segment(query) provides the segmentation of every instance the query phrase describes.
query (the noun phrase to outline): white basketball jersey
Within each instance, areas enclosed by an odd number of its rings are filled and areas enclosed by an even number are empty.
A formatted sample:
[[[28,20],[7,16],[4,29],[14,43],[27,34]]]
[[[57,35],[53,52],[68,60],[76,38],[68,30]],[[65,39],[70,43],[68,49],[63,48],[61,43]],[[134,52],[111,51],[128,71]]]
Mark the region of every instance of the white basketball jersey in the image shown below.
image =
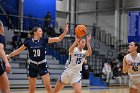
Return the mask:
[[[69,59],[67,61],[65,66],[66,70],[71,70],[73,72],[80,72],[82,69],[82,65],[85,60],[85,58],[86,54],[85,56],[86,50],[81,49],[83,50],[81,51],[76,47],[75,46],[73,54],[69,55]]]
[[[131,62],[131,67],[128,71],[128,74],[131,76],[140,76],[140,53],[138,53],[136,58],[134,60],[131,55],[132,54],[127,54],[126,57],[126,61],[129,65]],[[133,67],[137,67],[137,71],[135,71],[134,72]]]

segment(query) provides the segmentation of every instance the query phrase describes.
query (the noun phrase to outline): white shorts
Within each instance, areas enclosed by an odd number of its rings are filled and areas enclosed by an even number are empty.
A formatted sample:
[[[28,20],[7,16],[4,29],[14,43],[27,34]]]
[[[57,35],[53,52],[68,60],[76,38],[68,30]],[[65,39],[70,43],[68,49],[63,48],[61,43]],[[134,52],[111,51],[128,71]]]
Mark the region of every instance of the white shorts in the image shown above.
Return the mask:
[[[60,77],[59,80],[63,83],[67,84],[70,83],[70,84],[77,83],[81,81],[81,73],[75,73],[71,71],[64,71]]]
[[[140,85],[140,76],[136,76],[134,77],[130,77],[129,82],[129,87],[136,88],[135,85],[136,87],[139,83]]]

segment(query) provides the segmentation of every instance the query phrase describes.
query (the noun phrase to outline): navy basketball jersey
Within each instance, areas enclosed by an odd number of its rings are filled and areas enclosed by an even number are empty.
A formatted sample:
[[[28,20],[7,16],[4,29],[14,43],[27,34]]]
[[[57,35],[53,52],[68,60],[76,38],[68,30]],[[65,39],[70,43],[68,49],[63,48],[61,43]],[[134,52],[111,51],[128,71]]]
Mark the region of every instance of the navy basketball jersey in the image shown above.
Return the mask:
[[[4,45],[5,48],[5,36],[4,36],[0,34],[0,43]],[[3,59],[0,59],[0,63],[2,60]]]
[[[4,36],[0,34],[0,43],[4,45],[5,47],[5,36]]]
[[[43,37],[41,38],[39,39],[41,40],[33,40],[33,38],[28,39],[24,44],[26,48],[27,46],[27,48],[29,52],[29,58],[34,61],[38,61],[36,62],[41,61],[45,59],[45,49],[48,43],[48,38],[47,37]]]

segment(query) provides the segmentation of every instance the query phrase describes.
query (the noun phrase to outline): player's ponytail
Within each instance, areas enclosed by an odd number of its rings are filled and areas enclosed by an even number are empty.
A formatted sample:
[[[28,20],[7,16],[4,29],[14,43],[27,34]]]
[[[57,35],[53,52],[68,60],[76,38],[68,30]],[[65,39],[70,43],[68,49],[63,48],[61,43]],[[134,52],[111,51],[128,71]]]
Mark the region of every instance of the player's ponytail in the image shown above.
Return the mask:
[[[38,32],[37,31],[39,27],[35,27],[32,29],[33,30],[29,32],[31,36],[34,36],[34,32]]]
[[[134,42],[135,44],[136,47],[137,45],[137,52],[140,53],[140,46],[138,42]]]

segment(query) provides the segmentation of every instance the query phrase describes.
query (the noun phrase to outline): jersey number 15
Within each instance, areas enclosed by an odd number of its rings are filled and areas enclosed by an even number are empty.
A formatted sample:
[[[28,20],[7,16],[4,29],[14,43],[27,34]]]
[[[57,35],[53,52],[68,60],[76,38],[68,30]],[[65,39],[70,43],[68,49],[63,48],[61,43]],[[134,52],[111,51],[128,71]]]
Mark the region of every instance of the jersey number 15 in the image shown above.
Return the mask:
[[[82,60],[82,58],[77,58],[76,63],[76,64],[80,64]]]

